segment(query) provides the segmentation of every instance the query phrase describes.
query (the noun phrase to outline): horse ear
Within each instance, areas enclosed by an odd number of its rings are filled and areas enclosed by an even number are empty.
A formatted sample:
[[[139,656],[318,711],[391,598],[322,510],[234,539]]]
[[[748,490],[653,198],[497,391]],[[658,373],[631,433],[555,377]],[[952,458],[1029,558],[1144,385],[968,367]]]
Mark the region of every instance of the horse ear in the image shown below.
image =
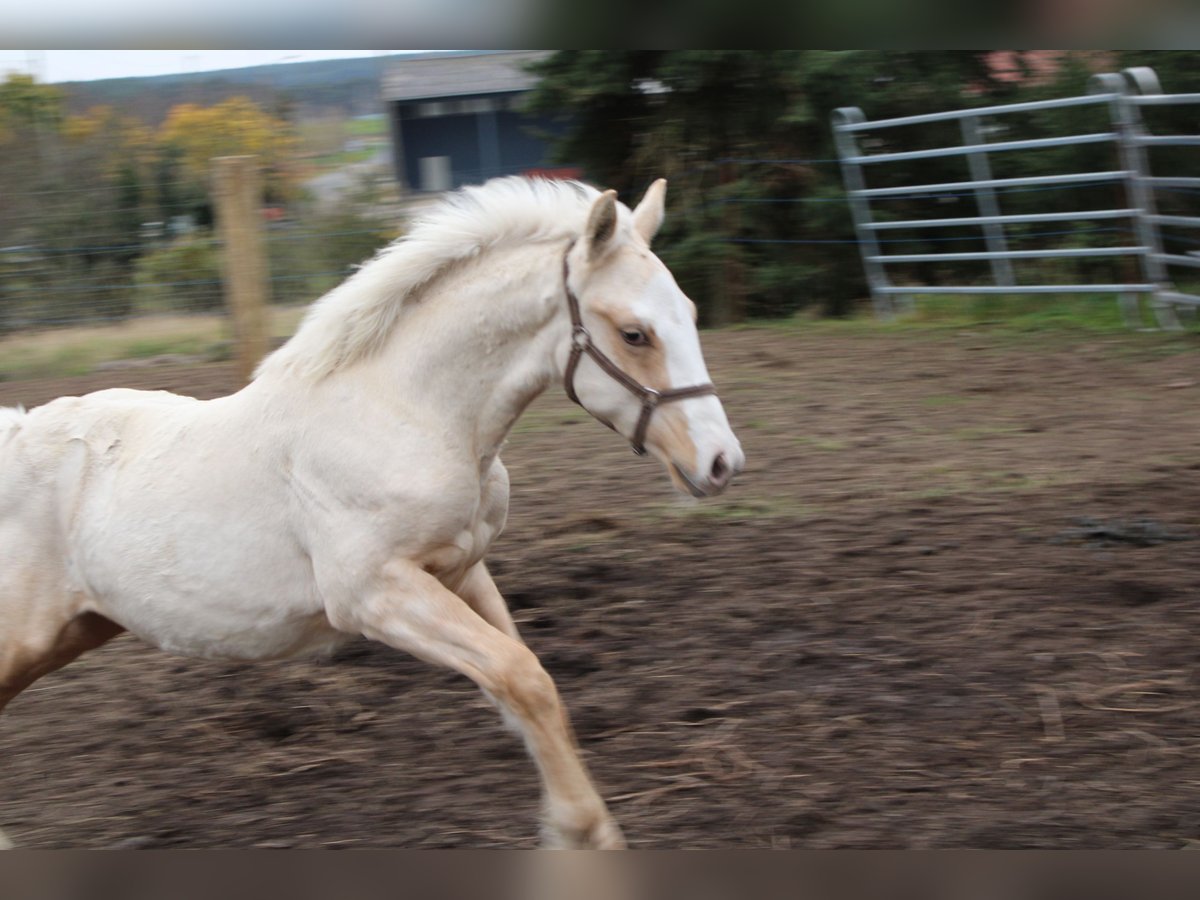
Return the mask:
[[[617,223],[616,192],[608,189],[594,203],[590,211],[585,233],[589,246],[589,256],[594,258],[602,252],[615,235]]]
[[[649,245],[657,233],[662,223],[664,216],[665,193],[667,184],[666,179],[659,178],[648,189],[642,200],[633,212],[633,223],[636,230]]]

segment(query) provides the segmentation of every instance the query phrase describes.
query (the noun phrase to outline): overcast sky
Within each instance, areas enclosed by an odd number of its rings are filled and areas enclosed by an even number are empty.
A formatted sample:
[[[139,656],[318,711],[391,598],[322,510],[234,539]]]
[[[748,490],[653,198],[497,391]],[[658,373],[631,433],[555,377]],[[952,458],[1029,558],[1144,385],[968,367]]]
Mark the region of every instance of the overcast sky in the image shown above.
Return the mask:
[[[267,64],[356,57],[405,52],[392,50],[277,50],[0,50],[0,78],[9,71],[32,72],[43,82],[55,82],[216,70]]]

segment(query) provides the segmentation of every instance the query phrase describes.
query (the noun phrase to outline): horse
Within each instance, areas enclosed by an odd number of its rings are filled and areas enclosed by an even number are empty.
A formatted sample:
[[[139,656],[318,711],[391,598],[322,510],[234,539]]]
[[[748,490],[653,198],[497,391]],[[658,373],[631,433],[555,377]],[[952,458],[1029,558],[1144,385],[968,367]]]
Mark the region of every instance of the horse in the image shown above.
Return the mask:
[[[663,219],[666,181],[656,180],[634,210],[586,184],[509,177],[462,189],[439,202],[426,217],[311,306],[294,336],[262,361],[246,387],[208,402],[170,393],[115,389],[55,400],[31,411],[0,409],[0,710],[29,684],[125,631],[169,653],[208,659],[259,660],[330,651],[360,635],[465,675],[477,684],[524,741],[541,777],[541,843],[558,848],[621,848],[624,838],[582,762],[556,687],[520,636],[483,558],[507,519],[510,480],[499,455],[506,436],[529,402],[557,381],[591,415],[661,462],[677,490],[700,497],[719,494],[744,465],[744,455],[708,376],[697,332],[695,306],[649,246]]]

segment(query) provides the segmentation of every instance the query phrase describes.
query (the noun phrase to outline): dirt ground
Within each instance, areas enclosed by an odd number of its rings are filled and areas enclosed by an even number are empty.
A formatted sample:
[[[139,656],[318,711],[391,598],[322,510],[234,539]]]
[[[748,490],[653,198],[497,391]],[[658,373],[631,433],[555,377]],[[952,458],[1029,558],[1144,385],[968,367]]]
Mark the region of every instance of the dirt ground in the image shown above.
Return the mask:
[[[533,405],[504,454],[514,486],[509,526],[489,558],[525,636],[558,681],[597,779],[634,847],[1182,847],[1200,839],[1200,342],[1135,334],[1079,337],[952,331],[906,333],[827,329],[748,329],[705,336],[710,367],[748,454],[748,469],[726,498],[699,503],[674,496],[663,473],[554,392]],[[522,749],[468,682],[377,645],[352,644],[331,660],[235,665],[174,659],[125,636],[27,690],[0,720],[0,825],[24,847],[520,847],[536,842],[537,782]],[[164,388],[211,398],[234,386],[225,366],[122,370],[78,379],[0,384],[0,403],[34,403],[112,385]]]

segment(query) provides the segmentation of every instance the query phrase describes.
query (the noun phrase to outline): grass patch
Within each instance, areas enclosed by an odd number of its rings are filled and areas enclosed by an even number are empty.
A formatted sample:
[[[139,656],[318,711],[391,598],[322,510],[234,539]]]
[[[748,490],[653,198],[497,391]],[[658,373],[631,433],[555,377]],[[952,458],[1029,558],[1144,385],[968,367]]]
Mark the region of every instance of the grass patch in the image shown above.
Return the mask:
[[[1018,331],[1069,330],[1096,332],[1125,332],[1129,330],[1117,299],[1110,295],[1022,295],[918,295],[914,297],[913,309],[897,318],[909,324],[931,324],[970,327],[990,326]]]
[[[564,426],[575,425],[586,421],[591,417],[582,409],[575,406],[565,411],[542,409],[527,410],[513,426],[512,433],[517,434],[530,434],[554,431]]]
[[[1063,471],[1039,473],[1035,474],[1006,470],[967,471],[957,470],[952,467],[938,466],[925,470],[927,484],[898,491],[897,496],[914,500],[930,500],[977,495],[1020,493],[1057,488],[1074,483],[1078,477]]]
[[[753,319],[746,322],[725,326],[715,330],[736,332],[743,331],[760,331],[764,330],[788,333],[817,331],[838,334],[859,334],[884,333],[897,330],[896,320],[887,321],[876,318],[867,313],[849,318],[825,318],[802,312],[788,317],[772,319]]]
[[[978,426],[958,429],[951,432],[952,437],[957,440],[970,442],[982,440],[992,437],[1022,433],[1023,429],[1016,426]]]
[[[197,336],[180,335],[176,338],[144,339],[135,340],[125,348],[124,355],[132,359],[143,359],[172,354],[193,355],[206,355],[212,352],[213,344]]]
[[[312,162],[317,168],[338,168],[367,161],[376,155],[377,150],[373,147],[363,147],[358,149],[342,151],[317,157]]]
[[[1057,334],[1141,334],[1127,324],[1116,296],[1108,294],[972,295],[914,295],[912,309],[887,319],[878,318],[865,305],[858,315],[847,318],[820,318],[809,312],[801,312],[787,318],[768,320],[753,320],[721,329],[728,331],[749,331],[758,330],[855,336],[919,333],[932,336],[969,329],[994,334],[1028,335],[1041,332],[1051,336]],[[1143,335],[1149,341],[1195,347],[1194,338],[1200,334],[1200,315],[1180,314],[1184,332],[1161,332]],[[1134,325],[1156,330],[1157,324],[1147,302],[1139,305],[1141,317]]]
[[[826,452],[839,452],[848,449],[849,445],[846,441],[813,437],[809,436],[799,436],[793,438],[793,443],[815,450]]]
[[[970,402],[970,398],[961,396],[949,395],[935,395],[923,398],[921,402],[924,406],[936,408],[964,404]]]
[[[682,498],[674,502],[655,504],[648,508],[648,515],[655,520],[669,519],[698,521],[717,520],[756,520],[766,518],[805,518],[814,514],[814,508],[782,497],[777,498],[711,499],[695,502]]]
[[[76,376],[89,373],[99,364],[116,360],[141,359],[165,355],[203,356],[207,361],[221,358],[230,339],[228,321],[223,315],[143,315],[118,323],[19,333],[0,340],[0,379],[11,380],[23,378]],[[293,333],[304,311],[301,307],[272,307],[270,312],[270,333],[273,338],[285,337]]]
[[[387,120],[383,114],[353,118],[348,121],[346,129],[347,134],[354,137],[381,137],[386,136],[387,128]]]
[[[906,497],[919,500],[934,500],[944,498],[952,495],[952,489],[945,487],[932,487],[911,491],[903,491],[899,492],[898,496]]]

